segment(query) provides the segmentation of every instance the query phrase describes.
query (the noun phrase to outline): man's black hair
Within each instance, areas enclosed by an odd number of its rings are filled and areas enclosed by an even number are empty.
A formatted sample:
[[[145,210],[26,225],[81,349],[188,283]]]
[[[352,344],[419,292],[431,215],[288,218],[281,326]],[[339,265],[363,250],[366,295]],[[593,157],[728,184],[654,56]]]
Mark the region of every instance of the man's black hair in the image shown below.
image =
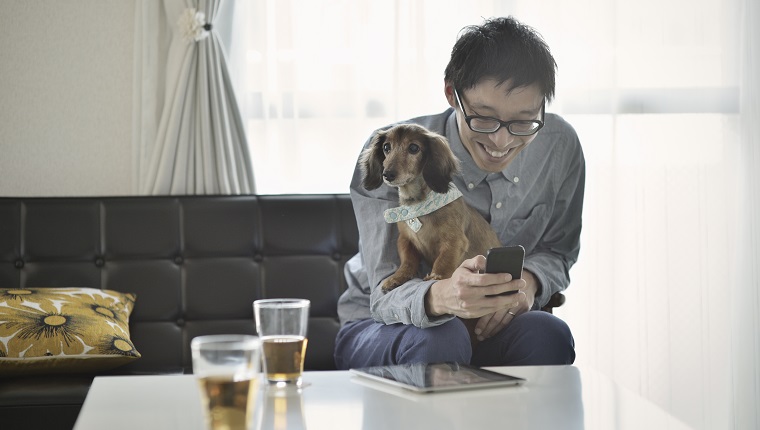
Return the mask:
[[[445,80],[461,92],[473,87],[485,78],[495,79],[500,85],[510,79],[510,89],[519,88],[536,83],[548,101],[552,100],[555,90],[555,76],[557,65],[546,43],[537,31],[511,17],[490,18],[481,25],[474,25],[463,28],[452,50],[450,61],[445,70]]]

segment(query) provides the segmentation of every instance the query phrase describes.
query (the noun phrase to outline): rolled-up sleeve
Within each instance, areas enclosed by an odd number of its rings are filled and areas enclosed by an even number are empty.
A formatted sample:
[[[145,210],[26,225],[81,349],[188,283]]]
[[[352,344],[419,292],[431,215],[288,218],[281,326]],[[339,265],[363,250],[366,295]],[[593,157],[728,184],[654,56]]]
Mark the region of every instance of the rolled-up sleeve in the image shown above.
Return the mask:
[[[382,215],[386,209],[396,206],[398,198],[396,190],[384,185],[377,190],[367,191],[361,186],[361,171],[357,168],[351,183],[351,196],[361,239],[359,246],[363,265],[370,288],[370,314],[374,320],[387,324],[404,323],[423,328],[438,325],[453,318],[451,315],[433,318],[428,317],[425,310],[425,295],[434,281],[424,281],[418,278],[413,279],[387,293],[381,290],[381,283],[396,271],[401,263],[397,249],[398,230],[395,224],[386,223]]]
[[[580,249],[580,238],[582,223],[582,212],[585,184],[585,162],[580,142],[574,132],[563,134],[564,142],[557,142],[560,148],[556,157],[562,160],[562,164],[553,170],[555,176],[551,182],[555,184],[553,209],[550,213],[548,223],[543,232],[536,232],[540,238],[533,250],[525,259],[525,268],[535,274],[541,285],[533,308],[541,308],[548,302],[552,294],[566,289],[570,283],[570,269],[577,260]]]

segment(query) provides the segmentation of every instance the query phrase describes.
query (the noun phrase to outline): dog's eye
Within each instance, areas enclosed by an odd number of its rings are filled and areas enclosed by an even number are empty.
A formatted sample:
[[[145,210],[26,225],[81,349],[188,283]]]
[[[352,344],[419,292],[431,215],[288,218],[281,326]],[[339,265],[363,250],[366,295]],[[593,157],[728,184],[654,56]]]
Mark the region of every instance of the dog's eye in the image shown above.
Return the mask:
[[[388,154],[391,150],[391,146],[390,143],[385,143],[382,148],[384,153]]]
[[[420,150],[420,149],[419,145],[415,144],[410,144],[408,148],[409,153],[414,154],[418,153]]]

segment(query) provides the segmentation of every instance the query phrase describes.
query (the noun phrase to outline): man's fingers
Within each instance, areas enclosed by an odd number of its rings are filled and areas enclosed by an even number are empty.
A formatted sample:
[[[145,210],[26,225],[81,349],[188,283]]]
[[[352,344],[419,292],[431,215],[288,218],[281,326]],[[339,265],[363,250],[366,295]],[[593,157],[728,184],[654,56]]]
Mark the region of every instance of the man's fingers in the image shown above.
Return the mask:
[[[480,341],[491,337],[506,327],[519,312],[520,307],[519,294],[515,294],[513,298],[515,301],[503,307],[478,319],[474,331]]]
[[[480,338],[483,333],[491,320],[493,318],[493,314],[489,314],[478,319],[474,331],[476,335]]]
[[[490,337],[505,327],[508,322],[505,319],[506,312],[502,311],[497,311],[497,312],[487,315],[479,319],[475,329],[475,333],[481,341]]]
[[[478,273],[477,272],[485,270],[485,265],[486,261],[485,257],[481,255],[478,255],[474,257],[463,261],[463,263],[459,266],[466,268],[472,272]]]

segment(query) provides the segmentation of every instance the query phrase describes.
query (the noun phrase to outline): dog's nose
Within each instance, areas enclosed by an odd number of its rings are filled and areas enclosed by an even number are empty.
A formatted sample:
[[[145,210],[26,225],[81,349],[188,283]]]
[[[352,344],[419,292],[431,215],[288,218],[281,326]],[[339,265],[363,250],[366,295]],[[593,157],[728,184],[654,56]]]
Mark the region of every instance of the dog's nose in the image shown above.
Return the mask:
[[[383,178],[387,181],[393,181],[396,177],[395,173],[391,171],[387,171],[383,172]]]

